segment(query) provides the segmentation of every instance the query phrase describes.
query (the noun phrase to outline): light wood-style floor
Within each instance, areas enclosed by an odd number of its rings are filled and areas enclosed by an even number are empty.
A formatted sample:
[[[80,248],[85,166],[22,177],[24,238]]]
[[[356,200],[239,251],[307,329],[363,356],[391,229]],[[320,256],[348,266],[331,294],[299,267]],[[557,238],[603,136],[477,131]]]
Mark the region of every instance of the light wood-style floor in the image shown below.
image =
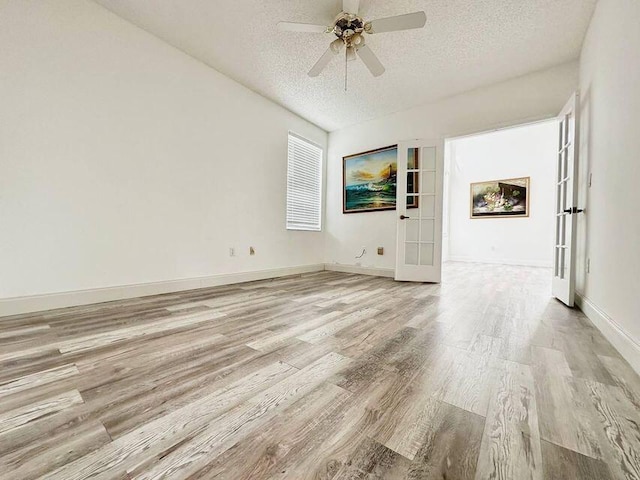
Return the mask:
[[[550,298],[550,273],[546,269],[449,263],[441,285],[397,283],[389,279],[328,272],[74,308],[0,319],[0,477],[10,479],[150,479],[154,478],[299,479],[634,479],[640,478],[640,379],[587,319]]]

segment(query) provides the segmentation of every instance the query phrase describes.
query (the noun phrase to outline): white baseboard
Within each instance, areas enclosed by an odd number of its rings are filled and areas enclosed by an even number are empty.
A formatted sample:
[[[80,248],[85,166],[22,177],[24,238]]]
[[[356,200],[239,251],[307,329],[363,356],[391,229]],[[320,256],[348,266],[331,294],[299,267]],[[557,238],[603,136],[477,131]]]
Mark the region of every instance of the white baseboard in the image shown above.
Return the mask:
[[[600,308],[587,298],[576,292],[575,300],[578,307],[592,322],[618,351],[637,373],[640,374],[640,344],[635,340],[619,325]]]
[[[216,275],[167,281],[138,284],[38,295],[0,299],[0,317],[5,316],[75,306],[167,293],[259,280],[319,271],[324,270],[324,264],[313,264],[290,267]]]
[[[392,269],[379,268],[371,267],[366,267],[333,263],[331,264],[325,264],[325,270],[349,273],[361,274],[374,276],[389,277],[393,278],[396,272]]]
[[[510,265],[519,266],[528,266],[549,268],[553,265],[551,261],[524,260],[520,259],[486,259],[464,256],[460,256],[450,255],[447,261],[456,262],[476,263]]]

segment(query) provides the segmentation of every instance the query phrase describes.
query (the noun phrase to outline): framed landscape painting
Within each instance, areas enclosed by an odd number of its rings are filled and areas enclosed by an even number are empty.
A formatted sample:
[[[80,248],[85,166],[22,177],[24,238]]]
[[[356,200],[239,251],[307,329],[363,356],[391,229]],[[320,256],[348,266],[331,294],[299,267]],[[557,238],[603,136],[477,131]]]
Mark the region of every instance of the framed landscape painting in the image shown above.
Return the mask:
[[[470,215],[471,219],[478,218],[509,217],[529,217],[529,189],[530,177],[517,178],[473,183],[471,185],[471,202]]]
[[[370,151],[343,157],[343,213],[351,213],[388,210],[396,209],[397,167],[397,145],[394,145]],[[417,184],[417,178],[409,178],[409,182],[413,181]],[[410,209],[418,204],[407,204]],[[417,195],[412,200],[417,203]],[[413,177],[418,175],[409,175]]]
[[[379,149],[343,157],[343,213],[352,213],[395,209],[396,205],[397,150],[397,144]]]

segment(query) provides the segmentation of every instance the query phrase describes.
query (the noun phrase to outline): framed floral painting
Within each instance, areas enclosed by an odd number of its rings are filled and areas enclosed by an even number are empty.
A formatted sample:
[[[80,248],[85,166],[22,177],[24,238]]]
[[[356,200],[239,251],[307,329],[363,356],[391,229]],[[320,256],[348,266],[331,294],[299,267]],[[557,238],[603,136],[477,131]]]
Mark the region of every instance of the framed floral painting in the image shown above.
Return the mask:
[[[482,218],[505,217],[529,217],[529,191],[530,177],[517,178],[501,180],[479,182],[471,184],[471,198],[470,215],[471,219]]]

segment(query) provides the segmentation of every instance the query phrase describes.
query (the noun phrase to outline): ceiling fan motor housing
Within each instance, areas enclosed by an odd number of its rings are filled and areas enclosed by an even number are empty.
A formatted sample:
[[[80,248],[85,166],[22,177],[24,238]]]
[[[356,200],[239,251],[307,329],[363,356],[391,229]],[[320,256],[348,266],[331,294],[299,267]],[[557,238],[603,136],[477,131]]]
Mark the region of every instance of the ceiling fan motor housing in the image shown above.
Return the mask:
[[[333,32],[339,39],[343,40],[347,47],[358,46],[362,41],[361,33],[365,30],[365,23],[363,19],[356,15],[346,13],[342,12],[336,19],[333,28]]]

